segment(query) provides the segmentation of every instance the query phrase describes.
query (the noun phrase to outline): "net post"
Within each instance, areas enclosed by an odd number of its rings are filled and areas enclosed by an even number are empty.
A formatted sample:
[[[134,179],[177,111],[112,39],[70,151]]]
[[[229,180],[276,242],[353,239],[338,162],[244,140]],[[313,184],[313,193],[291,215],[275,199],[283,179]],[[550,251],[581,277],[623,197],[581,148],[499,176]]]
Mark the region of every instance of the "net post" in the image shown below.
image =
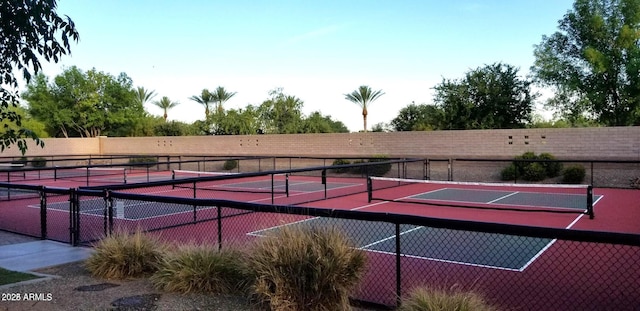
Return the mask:
[[[367,189],[368,199],[368,203],[371,203],[372,199],[372,181],[371,177],[368,177],[367,180]]]
[[[285,176],[285,189],[286,197],[289,197],[289,173],[286,173]]]
[[[175,181],[176,179],[176,174],[175,170],[176,169],[172,170],[172,180]],[[172,189],[175,189],[175,183],[172,184]]]
[[[589,216],[590,219],[594,219],[595,215],[594,215],[593,196],[593,186],[591,185],[590,184],[587,188],[587,212]]]

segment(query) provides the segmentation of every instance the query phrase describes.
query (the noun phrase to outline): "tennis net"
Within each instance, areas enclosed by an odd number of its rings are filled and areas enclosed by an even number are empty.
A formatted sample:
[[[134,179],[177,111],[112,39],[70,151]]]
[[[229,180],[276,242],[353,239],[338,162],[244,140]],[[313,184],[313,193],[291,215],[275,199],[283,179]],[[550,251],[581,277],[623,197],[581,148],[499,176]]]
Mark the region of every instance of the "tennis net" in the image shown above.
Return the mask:
[[[63,179],[75,180],[82,179],[87,181],[102,180],[109,183],[126,183],[127,175],[126,168],[120,167],[92,167],[72,168],[56,167],[53,171],[54,177],[53,175],[54,180]]]
[[[488,183],[438,181],[377,177],[369,177],[367,185],[369,201],[377,200],[447,207],[487,209],[532,212],[573,213],[586,214],[594,218],[594,203],[599,197],[594,197],[592,186],[587,185]]]
[[[251,193],[288,194],[289,184],[289,174],[272,174],[261,176],[257,176],[234,173],[222,172],[211,172],[180,170],[172,170],[172,179],[176,181],[173,185],[174,188],[183,188],[214,191],[241,192]]]

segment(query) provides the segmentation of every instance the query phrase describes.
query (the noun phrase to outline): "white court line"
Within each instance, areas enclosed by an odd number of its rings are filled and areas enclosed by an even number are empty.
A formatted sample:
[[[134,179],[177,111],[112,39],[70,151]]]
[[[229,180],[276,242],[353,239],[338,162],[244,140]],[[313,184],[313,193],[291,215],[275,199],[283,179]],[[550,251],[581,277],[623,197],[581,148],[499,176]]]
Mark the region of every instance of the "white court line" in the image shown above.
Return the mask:
[[[491,201],[487,202],[487,204],[490,204],[503,199],[510,197],[519,193],[519,192],[516,191],[498,198]]]

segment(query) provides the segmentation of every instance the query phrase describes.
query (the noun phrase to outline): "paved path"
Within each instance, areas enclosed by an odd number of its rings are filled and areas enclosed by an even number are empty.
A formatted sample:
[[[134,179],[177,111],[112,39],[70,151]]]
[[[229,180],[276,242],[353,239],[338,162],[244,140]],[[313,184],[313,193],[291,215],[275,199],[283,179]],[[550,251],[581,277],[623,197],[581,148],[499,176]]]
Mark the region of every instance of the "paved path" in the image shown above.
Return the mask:
[[[87,259],[92,254],[92,249],[84,247],[74,247],[68,244],[47,240],[42,240],[2,231],[0,231],[0,267],[10,270],[17,271],[31,271],[53,266]]]

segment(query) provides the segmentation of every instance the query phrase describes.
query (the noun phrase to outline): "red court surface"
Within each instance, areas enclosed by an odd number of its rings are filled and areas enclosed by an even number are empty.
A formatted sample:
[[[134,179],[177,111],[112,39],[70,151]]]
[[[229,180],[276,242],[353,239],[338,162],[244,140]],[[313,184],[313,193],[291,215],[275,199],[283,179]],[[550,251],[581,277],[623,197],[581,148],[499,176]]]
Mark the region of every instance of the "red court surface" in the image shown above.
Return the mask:
[[[428,250],[437,246],[429,243],[439,238],[446,239],[452,232],[429,231],[422,228],[408,228],[401,234],[401,283],[404,293],[418,284],[447,288],[453,287],[477,291],[498,306],[510,310],[582,310],[587,309],[606,310],[619,310],[640,305],[640,295],[636,295],[640,281],[640,248],[605,244],[550,240],[543,242],[544,248],[534,250],[535,255],[519,269],[505,269],[499,265],[478,263],[438,258],[428,254]],[[594,206],[595,219],[583,214],[566,214],[461,208],[373,200],[369,203],[364,180],[342,178],[328,182],[340,185],[328,191],[329,195],[357,190],[361,193],[307,203],[300,206],[382,213],[403,214],[439,218],[543,227],[640,234],[640,190],[594,188],[594,196],[601,196]],[[213,220],[190,224],[191,213],[151,215],[147,217],[115,219],[115,225],[128,227],[161,228],[166,224],[182,221],[186,224],[153,232],[174,241],[215,243],[221,233],[223,246],[231,244],[245,244],[257,238],[254,232],[309,221],[310,217],[280,214],[254,213],[224,218],[221,223],[222,232],[218,232],[216,214],[217,208],[199,210],[197,218]],[[388,227],[361,223],[346,224],[360,229],[349,234],[376,240],[360,248],[367,251],[369,260],[368,271],[358,291],[354,294],[355,298],[393,306],[396,301],[396,258],[390,245],[395,243],[395,236],[376,233]],[[297,189],[288,194],[253,193],[207,190],[203,191],[169,186],[124,190],[123,192],[177,197],[223,199],[261,203],[290,204],[320,197],[325,191],[299,177]],[[39,217],[38,200],[33,199],[0,202],[0,208],[5,216],[11,213],[11,224],[0,222],[2,226],[27,227],[28,234],[39,235]],[[68,238],[68,212],[60,210],[48,209],[48,233],[50,237]],[[85,213],[81,220],[87,235],[103,236],[105,221],[98,212],[93,215]],[[405,186],[380,190],[394,197],[400,198],[426,191],[423,186]],[[57,187],[77,187],[83,181],[57,181],[46,184]],[[487,236],[487,243],[520,244],[507,238]],[[476,235],[466,235],[455,241],[452,234],[446,243],[465,244],[464,240],[473,239]],[[508,247],[500,252],[496,257],[510,256]],[[64,208],[65,197],[55,197],[59,202]],[[311,182],[318,183],[317,178],[308,177]]]

